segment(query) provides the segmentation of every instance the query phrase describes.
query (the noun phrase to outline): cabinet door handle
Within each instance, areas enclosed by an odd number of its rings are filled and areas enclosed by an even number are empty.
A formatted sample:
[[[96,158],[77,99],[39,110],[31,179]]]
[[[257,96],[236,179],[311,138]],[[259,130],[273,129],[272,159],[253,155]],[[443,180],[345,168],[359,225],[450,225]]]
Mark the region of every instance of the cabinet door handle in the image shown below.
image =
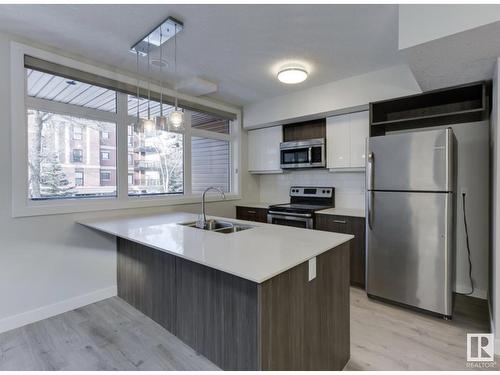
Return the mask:
[[[344,224],[348,223],[344,220],[333,220],[334,223]]]
[[[247,213],[250,214],[256,214],[256,211],[252,210],[248,210]]]

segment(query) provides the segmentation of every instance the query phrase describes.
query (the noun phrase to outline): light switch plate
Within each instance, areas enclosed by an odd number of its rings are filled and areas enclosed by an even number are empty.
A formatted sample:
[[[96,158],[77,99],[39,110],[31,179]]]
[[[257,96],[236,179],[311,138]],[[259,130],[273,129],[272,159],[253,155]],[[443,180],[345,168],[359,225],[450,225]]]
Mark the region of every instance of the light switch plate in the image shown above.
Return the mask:
[[[309,272],[308,281],[310,281],[316,278],[316,257],[309,259],[308,264]]]

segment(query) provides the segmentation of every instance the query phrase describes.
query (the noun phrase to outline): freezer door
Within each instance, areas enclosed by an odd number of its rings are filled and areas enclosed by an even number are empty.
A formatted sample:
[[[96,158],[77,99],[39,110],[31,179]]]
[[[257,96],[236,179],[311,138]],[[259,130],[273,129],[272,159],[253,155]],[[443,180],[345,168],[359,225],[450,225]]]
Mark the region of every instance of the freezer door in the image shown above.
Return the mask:
[[[381,190],[412,191],[453,191],[453,133],[451,129],[438,130],[403,133],[370,138],[367,142],[368,151],[367,170],[367,190]]]
[[[373,205],[367,227],[367,293],[372,295],[445,315],[452,315],[452,293],[451,284],[452,280],[453,218],[452,193],[375,192],[367,192],[371,197]]]

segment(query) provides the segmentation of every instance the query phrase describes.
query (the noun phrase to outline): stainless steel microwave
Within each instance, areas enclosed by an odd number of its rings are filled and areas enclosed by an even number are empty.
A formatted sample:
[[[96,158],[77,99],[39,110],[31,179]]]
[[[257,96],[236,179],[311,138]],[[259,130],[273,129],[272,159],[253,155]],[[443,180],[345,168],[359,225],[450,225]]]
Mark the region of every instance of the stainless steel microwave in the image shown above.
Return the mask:
[[[325,138],[317,138],[315,139],[311,139],[299,141],[284,142],[280,144],[281,169],[310,168],[320,168],[326,166],[325,145]]]

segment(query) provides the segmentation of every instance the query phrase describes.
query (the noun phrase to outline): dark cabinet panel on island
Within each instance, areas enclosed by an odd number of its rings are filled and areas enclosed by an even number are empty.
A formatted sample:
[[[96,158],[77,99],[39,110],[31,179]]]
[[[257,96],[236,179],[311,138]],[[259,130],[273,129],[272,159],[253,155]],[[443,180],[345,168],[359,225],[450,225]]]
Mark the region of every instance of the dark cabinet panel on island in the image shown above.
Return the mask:
[[[240,206],[236,206],[236,218],[239,220],[243,220],[259,222],[267,223],[267,209],[263,208],[251,207]]]
[[[349,250],[351,240],[316,256],[316,278],[309,280],[309,263],[306,261],[261,283],[257,283],[174,255],[123,239],[118,238],[118,296],[157,322],[188,345],[224,370],[243,371],[253,370],[326,371],[341,371],[350,358]]]
[[[315,229],[327,231],[354,235],[355,237],[351,242],[350,265],[350,277],[351,285],[365,288],[365,218],[359,217],[343,216],[324,214],[316,214],[316,220]]]

